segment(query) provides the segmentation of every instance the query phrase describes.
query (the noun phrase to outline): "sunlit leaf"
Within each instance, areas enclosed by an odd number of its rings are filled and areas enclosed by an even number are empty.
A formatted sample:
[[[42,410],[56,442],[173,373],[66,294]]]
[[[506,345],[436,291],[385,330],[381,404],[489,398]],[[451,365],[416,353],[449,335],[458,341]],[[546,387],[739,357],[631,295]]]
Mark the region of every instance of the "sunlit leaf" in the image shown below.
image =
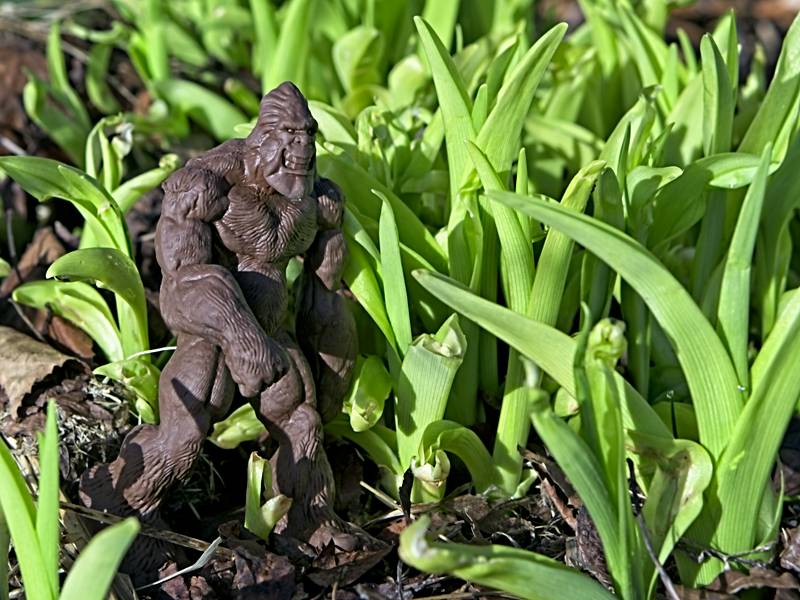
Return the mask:
[[[425,535],[430,524],[430,517],[422,516],[401,534],[399,552],[401,559],[408,564],[424,572],[437,573],[447,573],[466,580],[505,591],[525,600],[549,600],[562,594],[567,590],[584,600],[612,600],[614,596],[589,577],[543,555],[507,546],[498,545],[482,546],[426,541]]]
[[[506,192],[490,192],[491,197],[534,217],[569,236],[595,254],[621,275],[644,301],[669,336],[688,381],[697,415],[702,442],[713,456],[718,456],[725,446],[742,406],[735,372],[725,349],[708,321],[683,287],[655,257],[631,238],[618,230],[594,219],[533,197],[524,197]]]
[[[132,516],[123,521],[111,526],[97,534],[81,552],[67,575],[61,595],[59,600],[102,600],[106,598],[117,569],[140,528],[138,521]]]

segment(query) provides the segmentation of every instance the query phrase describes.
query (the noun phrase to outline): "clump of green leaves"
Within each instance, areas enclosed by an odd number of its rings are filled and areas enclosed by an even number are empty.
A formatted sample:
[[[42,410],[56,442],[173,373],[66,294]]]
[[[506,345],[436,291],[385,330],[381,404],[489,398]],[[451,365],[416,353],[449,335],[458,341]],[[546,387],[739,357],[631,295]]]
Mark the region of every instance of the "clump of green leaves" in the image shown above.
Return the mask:
[[[97,344],[109,362],[97,368],[96,373],[120,381],[135,393],[137,411],[146,421],[153,422],[157,419],[157,389],[159,370],[151,363],[145,294],[139,271],[132,259],[132,251],[123,215],[144,192],[157,185],[177,167],[176,156],[167,154],[158,167],[122,183],[123,158],[130,148],[130,125],[120,117],[102,119],[94,128],[86,143],[86,161],[88,173],[54,160],[34,157],[0,157],[0,168],[40,202],[59,197],[71,202],[85,219],[80,249],[69,253],[55,261],[48,270],[47,276],[53,280],[26,283],[16,288],[12,296],[14,301],[38,308],[47,308],[84,330]],[[104,298],[90,283],[114,293],[116,318]]]
[[[34,499],[7,445],[0,440],[0,598],[8,599],[8,556],[9,542],[13,546],[27,597],[56,600],[94,599],[99,600],[106,598],[117,569],[129,546],[138,532],[139,525],[135,518],[129,518],[106,529],[94,537],[82,551],[71,568],[62,587],[59,578],[60,549],[59,506],[59,461],[56,405],[51,401],[48,406],[46,426],[39,439],[39,463],[38,500]]]
[[[738,110],[738,46],[734,20],[729,14],[702,43],[700,61],[684,46],[685,62],[624,3],[613,7],[587,5],[587,23],[568,42],[577,47],[592,40],[604,80],[623,84],[618,98],[638,87],[640,95],[615,125],[599,111],[584,114],[578,105],[556,135],[530,140],[534,151],[573,139],[579,152],[527,169],[528,181],[536,187],[520,194],[503,191],[477,152],[472,152],[487,196],[521,218],[550,228],[544,246],[532,248],[537,272],[527,290],[536,290],[552,234],[556,249],[571,239],[587,250],[567,249],[566,278],[531,295],[531,300],[546,306],[550,289],[563,294],[551,319],[536,318],[503,294],[510,311],[469,293],[459,278],[420,272],[416,277],[428,291],[532,360],[575,401],[564,416],[580,418],[579,434],[563,424],[542,396],[529,407],[535,428],[579,492],[600,533],[617,592],[625,598],[651,597],[655,580],[640,541],[646,532],[662,563],[678,538],[737,557],[774,540],[782,506],[768,483],[780,441],[800,394],[800,376],[785,363],[794,355],[797,294],[786,277],[793,242],[788,228],[797,202],[780,199],[797,184],[797,175],[788,173],[797,145],[797,79],[792,79],[798,24],[792,27],[785,40],[775,79],[756,110]],[[619,310],[627,325],[629,386],[601,360],[592,365],[576,358],[576,371],[570,378],[562,363],[591,352],[576,351],[547,324],[570,332],[581,298],[599,318]],[[593,203],[570,207],[565,191],[557,203],[530,191],[557,189],[560,173],[595,157],[606,162],[588,188]],[[647,492],[642,531],[632,519],[623,456],[635,462],[638,481]],[[691,585],[707,584],[723,567],[717,558],[698,566],[680,551],[677,555],[682,581]],[[658,496],[671,486],[678,464],[695,466],[679,478],[691,493],[691,511],[681,515],[663,511],[676,503]],[[532,116],[528,123],[539,135],[556,127]],[[696,439],[674,439],[664,420],[676,431],[696,434]],[[556,74],[546,99],[560,97]],[[766,287],[752,287],[752,275]],[[583,79],[588,94],[592,77]]]
[[[262,458],[254,452],[249,456],[247,471],[247,483],[244,526],[249,530],[266,541],[273,528],[291,508],[292,500],[281,494],[273,495],[270,461]],[[262,496],[266,498],[262,503]]]
[[[800,107],[800,23],[789,28],[771,86],[766,85],[764,54],[757,49],[746,80],[739,81],[739,44],[735,18],[727,13],[701,42],[698,56],[683,31],[674,44],[663,41],[669,2],[581,2],[586,20],[565,38],[565,25],[545,28],[537,36],[524,18],[530,2],[433,1],[404,3],[358,0],[265,2],[147,1],[141,9],[119,0],[126,22],[108,32],[83,32],[96,48],[94,72],[101,72],[109,46],[125,50],[155,99],[148,122],[174,136],[187,136],[193,123],[220,140],[247,132],[259,95],[238,78],[209,74],[210,58],[237,72],[250,71],[266,90],[287,77],[302,85],[319,125],[318,171],[341,185],[348,202],[343,226],[351,254],[344,277],[354,299],[362,355],[344,410],[326,431],[359,444],[382,469],[384,487],[393,495],[409,467],[415,476],[414,501],[441,499],[454,465],[463,464],[478,492],[507,497],[524,494],[531,480],[516,449],[527,442],[531,425],[574,484],[600,534],[615,590],[623,598],[652,598],[658,581],[646,540],[661,564],[675,554],[682,584],[703,585],[724,567],[717,558],[698,565],[676,545],[680,539],[737,559],[775,539],[782,503],[768,484],[779,444],[800,393],[796,363],[800,312],[793,223],[800,196],[798,118]],[[423,570],[450,572],[527,597],[547,597],[547,578],[591,598],[609,595],[586,578],[541,556],[495,547],[478,549],[424,542],[425,522],[413,525],[402,540],[401,556]],[[230,448],[264,430],[250,408],[241,408],[214,429],[213,441]],[[83,250],[96,246],[126,252],[114,239],[104,197],[90,212]],[[84,168],[109,191],[119,184],[118,171],[104,156],[103,136],[85,146]],[[99,345],[128,358],[122,317],[137,298],[118,286],[117,330],[95,328]],[[252,463],[249,522],[264,535],[271,521],[263,515],[257,463]],[[470,427],[486,417],[486,399],[499,413],[494,445],[487,449]],[[62,139],[77,157],[88,126],[78,118]],[[630,506],[628,460],[646,499],[638,516]],[[52,94],[70,100],[56,61],[50,60]],[[57,57],[57,34],[51,33],[51,57]]]

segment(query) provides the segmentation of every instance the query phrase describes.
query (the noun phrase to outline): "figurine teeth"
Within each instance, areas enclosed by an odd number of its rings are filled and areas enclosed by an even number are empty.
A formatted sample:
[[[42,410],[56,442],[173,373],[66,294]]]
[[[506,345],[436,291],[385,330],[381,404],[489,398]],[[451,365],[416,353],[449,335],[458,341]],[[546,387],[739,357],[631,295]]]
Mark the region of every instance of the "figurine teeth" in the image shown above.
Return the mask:
[[[303,159],[288,155],[284,159],[284,165],[290,169],[303,171],[307,170],[307,161]]]

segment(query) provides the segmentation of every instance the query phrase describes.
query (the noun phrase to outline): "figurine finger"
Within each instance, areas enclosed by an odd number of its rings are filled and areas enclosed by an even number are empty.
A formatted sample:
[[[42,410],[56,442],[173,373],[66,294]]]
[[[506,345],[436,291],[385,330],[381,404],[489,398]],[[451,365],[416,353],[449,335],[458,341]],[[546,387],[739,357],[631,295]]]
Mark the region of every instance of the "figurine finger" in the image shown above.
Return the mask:
[[[250,383],[243,383],[245,382],[239,384],[239,390],[242,396],[246,398],[250,398],[255,397],[260,394],[260,386],[256,386]]]

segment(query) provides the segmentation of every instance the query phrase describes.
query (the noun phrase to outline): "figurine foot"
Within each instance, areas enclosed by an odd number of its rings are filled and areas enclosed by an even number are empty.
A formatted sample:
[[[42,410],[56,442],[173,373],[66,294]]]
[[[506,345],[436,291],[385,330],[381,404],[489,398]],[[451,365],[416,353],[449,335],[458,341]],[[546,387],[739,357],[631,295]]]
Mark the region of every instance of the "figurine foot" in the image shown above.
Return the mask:
[[[122,517],[134,516],[144,525],[162,531],[168,530],[167,524],[159,517],[159,506],[166,491],[173,481],[184,476],[191,466],[202,438],[179,437],[162,426],[140,425],[130,432],[123,443],[118,458],[110,463],[95,465],[81,476],[79,496],[82,503],[93,510]],[[124,559],[120,569],[124,572],[130,574],[136,585],[146,584],[158,579],[160,571],[171,562],[180,562],[185,558],[179,548],[163,540],[140,534],[134,541]],[[181,444],[180,452],[168,452],[169,446],[163,442],[165,433]]]

